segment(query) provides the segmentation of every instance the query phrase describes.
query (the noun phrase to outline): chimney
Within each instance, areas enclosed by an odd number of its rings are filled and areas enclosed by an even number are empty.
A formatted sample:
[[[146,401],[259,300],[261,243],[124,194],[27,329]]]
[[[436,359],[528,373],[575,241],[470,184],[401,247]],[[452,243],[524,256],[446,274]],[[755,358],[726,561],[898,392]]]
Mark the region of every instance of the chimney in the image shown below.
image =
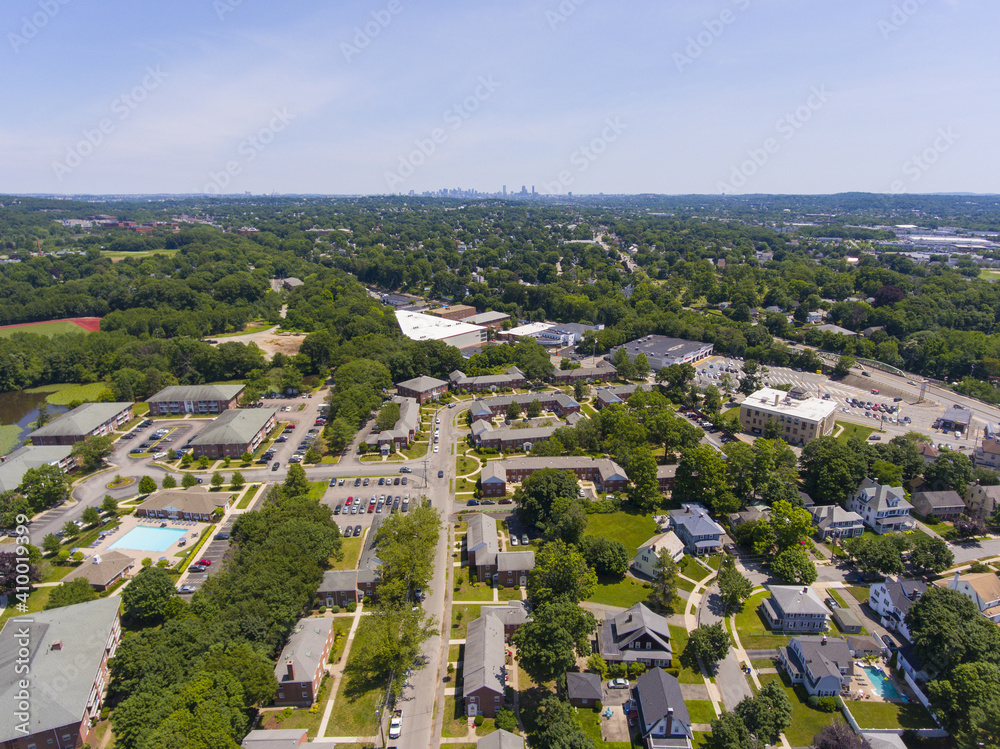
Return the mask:
[[[95,555],[93,558],[93,564],[100,564],[101,560],[100,555]]]
[[[51,643],[50,649],[53,650],[61,650],[62,648],[62,644],[61,640],[56,640]]]
[[[821,641],[821,645],[824,646],[827,644],[827,637],[828,636],[824,635]]]
[[[774,406],[778,406],[779,405],[779,401],[780,395],[776,393],[774,397]]]
[[[958,583],[959,583],[960,576],[960,572],[956,571],[954,575],[953,584],[955,589],[957,590]]]
[[[287,680],[291,681],[294,680],[294,668],[293,661],[289,658],[286,662],[286,674]]]
[[[665,731],[668,736],[672,733],[672,725],[674,708],[668,707],[667,711]]]

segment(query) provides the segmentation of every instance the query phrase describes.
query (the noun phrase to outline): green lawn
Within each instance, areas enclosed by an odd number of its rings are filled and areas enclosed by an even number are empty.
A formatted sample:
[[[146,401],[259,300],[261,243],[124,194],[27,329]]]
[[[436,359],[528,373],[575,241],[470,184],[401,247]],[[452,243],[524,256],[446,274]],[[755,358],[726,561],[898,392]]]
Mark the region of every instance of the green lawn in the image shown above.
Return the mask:
[[[336,736],[373,736],[378,729],[375,711],[381,704],[385,696],[385,684],[366,681],[348,671],[340,685],[332,710],[327,729],[327,735]],[[322,718],[322,708],[318,714]]]
[[[329,485],[328,481],[312,481],[308,483],[309,487],[308,494],[308,498],[318,502],[322,499]]]
[[[342,546],[343,558],[332,562],[331,569],[336,570],[348,570],[355,569],[362,549],[362,538],[343,538],[341,542]]]
[[[767,590],[754,595],[744,603],[743,609],[736,614],[736,625],[743,648],[747,650],[764,649],[770,649],[787,645],[790,640],[790,635],[773,632],[768,629],[758,607],[762,600],[771,596]]]
[[[644,586],[644,584],[633,578],[626,577],[620,581],[603,578],[599,578],[599,583],[594,592],[587,600],[594,603],[627,608],[639,602],[646,601],[651,592],[650,588]]]
[[[350,629],[353,623],[353,617],[334,617],[333,621],[334,623],[335,640],[328,659],[328,663],[338,663],[346,647],[347,639]]]
[[[588,515],[588,524],[586,532],[591,535],[601,536],[620,541],[625,547],[630,559],[636,554],[640,545],[656,534],[656,525],[651,515],[641,515],[631,512],[621,511],[608,514],[594,514]]]
[[[471,473],[480,467],[480,462],[465,455],[459,455],[456,460],[456,467],[457,475],[463,475]]]
[[[861,728],[905,728],[933,728],[937,727],[928,711],[920,703],[913,702],[902,704],[886,702],[862,701],[847,701],[846,704]]]
[[[830,588],[828,590],[829,595],[838,603],[840,607],[845,608],[849,608],[848,604],[840,593],[836,589]]]
[[[96,401],[102,392],[108,389],[107,383],[97,382],[86,384],[57,384],[41,386],[24,391],[32,393],[47,393],[46,402],[53,405],[67,406],[74,401],[83,401],[87,402]]]
[[[862,603],[866,603],[869,599],[869,588],[866,586],[852,586],[847,588],[847,591],[857,600]]]
[[[850,422],[840,421],[835,421],[835,434],[838,428],[843,427],[843,431],[835,438],[839,441],[846,442],[853,436],[858,436],[862,441],[867,441],[869,435],[876,431],[876,428]]]
[[[691,723],[699,724],[708,724],[717,717],[714,709],[710,700],[686,700],[685,703],[688,709]]]
[[[454,696],[449,695],[445,697],[443,715],[442,736],[448,738],[462,738],[466,736],[468,732],[468,723],[463,705],[458,702]]]
[[[684,652],[687,646],[689,634],[683,626],[675,625],[669,625],[671,638],[671,646],[675,657],[673,667],[679,668],[678,680],[682,683],[695,684],[702,684],[704,680],[698,667],[696,659]]]
[[[477,604],[452,606],[452,625],[450,639],[465,639],[469,622],[479,617],[481,606]]]
[[[824,726],[836,720],[842,720],[839,711],[828,713],[813,709],[806,704],[808,696],[804,688],[800,686],[794,687],[784,681],[783,675],[775,674],[763,674],[759,677],[762,684],[775,681],[781,684],[792,705],[792,723],[785,732],[786,737],[791,745],[796,747],[811,746],[813,738]]]
[[[449,645],[449,662],[456,663],[460,662],[463,658],[464,654],[464,645],[459,644]]]
[[[45,587],[43,588],[37,588],[29,595],[26,603],[27,607],[27,611],[21,612],[16,609],[16,601],[11,601],[11,604],[0,615],[0,627],[10,618],[16,616],[21,616],[42,611],[47,603],[54,587]]]
[[[27,333],[51,337],[59,334],[74,333],[85,333],[89,331],[73,322],[62,320],[26,325],[19,325],[15,327],[10,327],[0,328],[0,338],[9,338],[15,333]]]
[[[453,593],[453,600],[460,601],[480,601],[493,602],[493,590],[491,586],[483,583],[471,583],[469,580],[469,572],[467,568],[455,569],[455,581]]]
[[[508,588],[504,587],[499,589],[498,593],[498,597],[500,601],[522,600],[520,588]]]
[[[7,425],[0,425],[0,454],[6,454],[14,450],[19,443],[22,430],[17,424],[11,424]]]
[[[682,575],[699,582],[710,575],[710,571],[692,557],[688,555],[685,555],[680,566],[680,571]]]

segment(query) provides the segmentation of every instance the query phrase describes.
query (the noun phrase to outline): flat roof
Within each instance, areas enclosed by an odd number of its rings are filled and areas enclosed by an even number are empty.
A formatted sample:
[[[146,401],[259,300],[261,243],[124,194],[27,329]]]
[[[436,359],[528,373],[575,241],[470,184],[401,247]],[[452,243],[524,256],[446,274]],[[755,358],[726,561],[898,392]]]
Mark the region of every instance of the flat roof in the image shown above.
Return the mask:
[[[457,320],[450,320],[432,315],[402,310],[396,310],[395,315],[398,323],[404,335],[412,340],[441,340],[463,334],[482,331],[484,327]]]
[[[552,323],[538,322],[533,322],[513,328],[504,332],[504,335],[511,336],[528,336],[535,335],[548,330],[556,326]]]
[[[764,388],[748,396],[743,403],[742,407],[762,409],[770,413],[786,415],[810,421],[821,421],[837,411],[837,402],[833,400],[824,400],[817,398],[809,398],[802,400],[791,398],[787,392],[771,388]],[[774,404],[777,397],[777,405]]]
[[[713,344],[676,338],[660,335],[650,335],[631,341],[612,349],[624,348],[631,358],[641,353],[654,356],[658,358],[669,357],[676,359],[682,358],[713,346]]]
[[[493,322],[499,322],[510,318],[508,314],[496,311],[487,311],[467,318],[466,321],[478,325],[484,325]]]

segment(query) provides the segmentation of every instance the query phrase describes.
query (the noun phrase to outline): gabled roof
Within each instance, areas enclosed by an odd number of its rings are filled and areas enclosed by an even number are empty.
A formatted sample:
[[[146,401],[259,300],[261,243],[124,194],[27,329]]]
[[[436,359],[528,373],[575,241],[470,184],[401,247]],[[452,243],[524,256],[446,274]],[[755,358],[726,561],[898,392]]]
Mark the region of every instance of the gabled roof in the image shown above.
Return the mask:
[[[855,493],[856,500],[861,502],[876,512],[887,509],[891,506],[895,509],[903,509],[913,507],[905,498],[904,488],[900,486],[893,487],[884,485],[866,476],[860,483]]]
[[[505,693],[505,678],[504,673],[505,651],[503,626],[497,617],[490,616],[482,616],[469,623],[466,639],[463,667],[464,685],[464,694],[470,694],[482,688],[487,688],[501,695]]]
[[[497,565],[498,572],[528,570],[534,569],[535,561],[534,551],[530,550],[512,551],[500,552],[496,555]]]
[[[284,681],[312,681],[324,652],[325,646],[334,622],[328,618],[303,618],[297,623],[279,657],[275,667],[275,676],[279,684]],[[289,679],[287,667],[290,662],[293,667],[293,676]]]
[[[477,740],[477,749],[525,749],[525,739],[507,731],[500,729]]]
[[[938,491],[918,492],[913,494],[911,498],[913,506],[920,510],[921,508],[940,509],[950,509],[959,508],[964,510],[965,506],[963,501],[958,493],[953,490],[947,490],[943,491]]]
[[[672,530],[657,535],[644,542],[639,548],[638,555],[644,549],[648,549],[658,555],[665,549],[673,559],[678,553],[683,551],[684,547],[683,543]]]
[[[325,593],[325,592],[348,591],[356,589],[357,575],[357,570],[325,570],[318,592]]]
[[[306,743],[307,735],[306,729],[274,729],[270,730],[258,729],[250,732],[243,740],[241,744],[242,749],[295,749],[302,744]]]
[[[666,716],[671,708],[673,720],[682,724],[690,731],[690,716],[677,678],[668,674],[661,668],[656,667],[642,674],[637,681],[638,702],[644,723],[648,725]]]
[[[402,387],[415,392],[427,392],[440,387],[447,386],[448,382],[428,376],[420,376],[397,384],[397,388]]]
[[[601,675],[588,672],[583,673],[573,672],[566,672],[567,694],[570,699],[602,700],[603,696],[603,688]]]
[[[261,409],[231,409],[225,411],[214,419],[210,425],[191,441],[191,445],[245,444],[251,442],[258,432],[265,427],[269,419],[276,414],[276,409]]]
[[[702,536],[720,536],[724,534],[724,529],[711,518],[707,508],[697,503],[683,504],[681,510],[670,511],[671,522],[677,526],[685,528],[692,537]]]
[[[955,583],[965,583],[986,603],[1000,599],[1000,578],[994,572],[985,572],[981,573],[968,573],[946,581],[941,581],[937,584],[943,584],[950,588],[955,588]]]
[[[792,614],[827,615],[829,612],[817,593],[810,587],[802,585],[771,585],[766,587],[770,590],[772,601],[777,604],[785,615]]]
[[[522,601],[511,601],[504,605],[485,605],[481,607],[481,615],[486,616],[492,616],[498,618],[505,626],[514,625],[519,625],[531,620],[526,603]]]
[[[612,659],[634,660],[639,657],[662,657],[672,659],[669,627],[665,618],[651,611],[640,602],[613,617],[603,620],[598,635],[598,639],[602,656]],[[627,646],[642,636],[647,636],[656,644],[657,650],[633,650]]]
[[[839,679],[844,677],[840,669],[845,668],[849,674],[853,672],[853,657],[849,646],[846,640],[838,638],[831,638],[823,636],[799,636],[792,638],[786,652],[795,655],[800,664],[817,680],[827,676],[834,676]],[[800,659],[796,650],[796,644],[801,655]]]
[[[478,561],[492,564],[499,550],[496,520],[491,516],[481,513],[475,513],[467,518],[467,526],[466,545],[469,553],[476,552]]]
[[[240,395],[245,388],[244,384],[220,384],[216,385],[206,384],[204,385],[168,386],[147,399],[148,402],[211,401],[229,401]]]
[[[857,513],[853,511],[845,510],[838,505],[823,505],[811,507],[811,512],[817,527],[824,530],[832,526],[846,523],[859,525],[863,524],[863,518]]]
[[[79,406],[48,423],[28,435],[28,439],[33,439],[39,437],[69,437],[86,435],[113,418],[126,409],[134,405],[133,402],[106,402],[102,403],[87,403]]]
[[[894,607],[900,611],[900,615],[904,618],[915,600],[927,590],[927,585],[922,580],[906,578],[894,578],[890,577],[885,580],[884,585],[890,601]]]
[[[232,495],[227,492],[216,492],[192,491],[181,489],[158,490],[151,495],[138,507],[150,511],[155,511],[173,508],[180,512],[206,514],[212,513],[216,508],[223,507],[230,501]]]
[[[135,562],[131,557],[116,551],[112,550],[95,556],[91,559],[77,567],[64,577],[64,583],[77,578],[82,578],[92,585],[106,587],[125,571],[134,566]]]
[[[28,470],[40,467],[44,465],[55,465],[68,458],[72,453],[72,447],[68,445],[36,446],[32,445],[25,445],[5,456],[5,460],[0,465],[0,492],[17,489],[22,483],[24,475]]]

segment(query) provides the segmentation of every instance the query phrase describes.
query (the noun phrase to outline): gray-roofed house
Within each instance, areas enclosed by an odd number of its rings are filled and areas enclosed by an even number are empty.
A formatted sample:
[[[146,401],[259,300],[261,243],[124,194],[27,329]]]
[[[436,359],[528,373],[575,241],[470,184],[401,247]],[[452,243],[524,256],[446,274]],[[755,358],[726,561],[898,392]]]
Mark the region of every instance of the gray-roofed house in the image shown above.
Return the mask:
[[[846,637],[852,655],[857,659],[861,659],[867,656],[875,656],[882,655],[886,650],[885,645],[874,637],[870,635],[852,635]]]
[[[133,419],[133,402],[109,402],[107,403],[87,403],[79,406],[53,420],[29,434],[28,438],[33,445],[71,445],[93,436],[106,436]]]
[[[658,487],[661,493],[672,493],[675,485],[677,468],[677,464],[657,465],[657,479]]]
[[[944,491],[937,491],[917,492],[911,495],[911,502],[916,513],[925,518],[930,515],[934,515],[941,520],[955,520],[965,512],[966,506],[960,495],[954,489]]]
[[[525,738],[501,729],[495,731],[477,740],[477,749],[525,749]]]
[[[529,457],[489,462],[483,469],[480,475],[483,496],[502,496],[506,494],[507,482],[519,483],[536,471],[548,468],[573,472],[578,480],[593,481],[601,491],[610,492],[624,489],[628,483],[628,478],[624,470],[615,461],[608,459],[596,459],[583,456],[557,456],[555,457]]]
[[[204,384],[202,385],[186,385],[168,386],[147,399],[150,415],[155,416],[164,415],[220,413],[226,410],[236,408],[240,397],[246,388],[244,384]]]
[[[816,530],[816,535],[822,540],[833,538],[847,538],[861,536],[864,531],[864,522],[862,517],[856,512],[844,509],[837,505],[812,506],[811,512]]]
[[[379,432],[374,428],[366,439],[366,444],[373,446],[379,446],[384,454],[388,454],[391,445],[395,445],[397,449],[405,448],[414,437],[420,422],[420,414],[418,402],[413,398],[396,395],[392,399],[399,407],[399,416],[392,429]]]
[[[213,420],[211,424],[191,441],[192,454],[195,459],[205,456],[211,459],[238,458],[245,453],[253,453],[277,424],[276,409],[230,409],[223,412]]]
[[[639,711],[640,727],[647,749],[690,749],[693,737],[689,713],[677,678],[667,673],[661,668],[653,668],[643,674],[638,678],[634,692]]]
[[[382,563],[378,555],[376,540],[383,518],[382,514],[375,514],[367,535],[364,541],[364,545],[359,559],[357,571],[357,589],[362,598],[368,597],[375,598],[377,586],[381,579],[381,567]]]
[[[270,730],[258,729],[252,731],[245,736],[241,744],[241,749],[295,749],[308,742],[308,733],[306,729],[274,729]]]
[[[483,418],[505,415],[510,405],[516,403],[522,410],[527,408],[533,401],[538,401],[542,409],[550,411],[561,417],[574,413],[578,413],[581,409],[581,405],[572,397],[568,394],[556,391],[540,392],[497,396],[484,399],[478,399],[470,409],[472,419]],[[485,415],[488,408],[490,415]]]
[[[180,489],[165,489],[152,493],[135,511],[137,517],[164,519],[196,520],[202,522],[213,522],[229,508],[233,495],[227,492],[217,492],[195,491]]]
[[[851,677],[854,673],[854,659],[847,641],[842,639],[823,636],[792,637],[788,647],[779,647],[779,659],[794,684],[801,684],[810,695],[836,697],[845,689],[849,688]]]
[[[527,381],[524,373],[516,367],[509,367],[503,375],[486,375],[470,377],[460,370],[455,370],[450,374],[449,379],[452,387],[459,392],[470,392],[475,393],[520,388],[525,386]]]
[[[479,714],[489,718],[494,717],[503,705],[506,685],[504,628],[499,619],[492,616],[481,616],[468,624],[463,664],[464,696],[467,715],[474,716]]]
[[[503,605],[482,605],[480,612],[482,616],[494,616],[503,624],[505,637],[508,641],[515,631],[523,624],[532,620],[525,601],[510,601]]]
[[[281,285],[284,290],[290,290],[294,289],[303,285],[303,281],[296,277],[290,277],[282,280]]]
[[[858,617],[848,608],[837,607],[832,610],[832,617],[838,626],[841,632],[848,634],[859,634],[863,627],[862,623]]]
[[[326,570],[316,596],[328,607],[336,606],[345,607],[351,602],[358,603],[357,578],[357,570]]]
[[[958,404],[952,404],[939,418],[941,428],[948,432],[955,431],[965,433],[969,428],[972,417],[972,410]]]
[[[494,329],[498,330],[502,327],[503,323],[511,318],[508,314],[496,311],[488,311],[471,316],[465,320],[472,324]]]
[[[893,487],[884,485],[866,476],[860,483],[856,490],[848,497],[846,509],[853,511],[861,515],[866,525],[879,534],[912,530],[916,526],[910,515],[911,504],[905,498],[904,489],[900,486]]]
[[[504,587],[524,587],[527,583],[527,575],[534,566],[534,550],[500,551],[496,519],[480,512],[468,517],[466,540],[469,568],[476,580]]]
[[[602,382],[612,380],[617,377],[617,369],[608,362],[601,361],[596,367],[581,367],[566,370],[558,369],[553,372],[549,380],[555,384],[573,384],[578,381],[585,382]]]
[[[77,460],[72,454],[72,448],[68,445],[59,445],[43,446],[25,445],[3,457],[0,467],[0,492],[16,490],[22,485],[24,476],[28,470],[47,465],[56,465],[65,473],[77,466]]]
[[[449,382],[428,376],[419,376],[396,385],[396,391],[398,395],[408,398],[414,398],[420,405],[428,401],[435,400],[448,391]]]
[[[827,628],[828,610],[819,596],[811,587],[803,585],[769,585],[770,597],[762,600],[760,607],[768,624],[772,630],[792,631],[821,631]]]
[[[639,662],[649,666],[671,667],[673,659],[671,637],[667,620],[662,616],[653,612],[640,602],[624,611],[602,621],[597,631],[598,651],[604,660],[610,662]]]
[[[279,657],[274,672],[279,686],[273,704],[281,706],[311,706],[316,699],[325,670],[325,666],[334,640],[333,620],[328,618],[303,618],[297,623]]]
[[[87,562],[76,567],[62,579],[65,584],[77,578],[84,578],[97,592],[106,590],[119,579],[125,577],[135,565],[134,558],[111,549],[101,554],[96,554]]]
[[[664,533],[657,534],[641,545],[632,560],[632,567],[637,571],[651,578],[656,575],[656,565],[660,557],[665,554],[678,563],[684,554],[684,545],[673,531],[668,530]]]
[[[592,707],[603,698],[603,685],[601,676],[595,673],[585,672],[566,672],[567,696],[569,703],[576,707]]]
[[[684,503],[680,510],[670,511],[670,524],[690,554],[697,556],[715,553],[721,548],[724,529],[712,519],[707,508],[697,503]]]
[[[731,528],[734,529],[745,524],[769,519],[771,514],[770,508],[765,506],[751,506],[740,512],[730,514],[727,516]]]
[[[549,426],[531,427],[524,428],[502,427],[494,430],[487,422],[478,421],[473,424],[473,439],[477,446],[481,448],[500,450],[504,452],[528,452],[535,443],[548,440],[558,428],[564,426],[558,422]],[[479,425],[486,426],[475,429]]]
[[[929,587],[922,580],[910,578],[887,577],[885,581],[873,583],[869,589],[869,607],[878,615],[880,624],[889,630],[897,632],[908,640],[912,639],[905,622],[905,618],[913,603],[919,599]]]
[[[0,712],[0,745],[6,749],[26,749],[30,747],[79,747],[92,739],[91,720],[99,718],[103,703],[105,686],[108,681],[108,660],[115,654],[121,635],[119,616],[120,597],[110,597],[8,619],[0,633],[0,662],[3,666],[0,682],[0,697],[9,708]],[[22,712],[15,709],[22,697],[18,697],[25,674],[15,672],[15,664],[18,660],[26,666],[30,675],[30,709]]]

